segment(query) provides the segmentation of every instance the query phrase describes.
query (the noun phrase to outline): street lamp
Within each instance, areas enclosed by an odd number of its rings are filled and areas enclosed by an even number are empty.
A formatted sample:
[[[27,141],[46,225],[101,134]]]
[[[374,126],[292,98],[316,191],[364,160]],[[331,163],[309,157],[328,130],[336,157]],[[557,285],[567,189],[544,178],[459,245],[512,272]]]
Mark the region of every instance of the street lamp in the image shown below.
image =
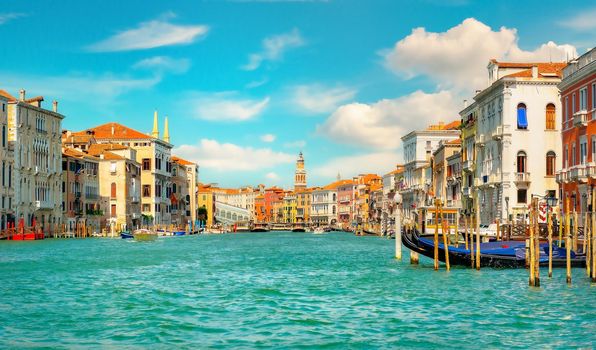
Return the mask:
[[[396,192],[393,198],[395,205],[395,210],[394,208],[395,214],[395,250],[396,248],[395,256],[397,260],[401,260],[402,256],[402,251],[401,228],[401,216],[400,209],[402,202],[402,196]]]

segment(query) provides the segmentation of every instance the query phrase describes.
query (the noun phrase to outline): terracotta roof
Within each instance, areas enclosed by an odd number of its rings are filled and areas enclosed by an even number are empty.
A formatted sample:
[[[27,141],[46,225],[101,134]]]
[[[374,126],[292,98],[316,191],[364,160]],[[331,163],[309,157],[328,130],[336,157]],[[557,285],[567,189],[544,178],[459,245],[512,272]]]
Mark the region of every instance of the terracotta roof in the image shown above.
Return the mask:
[[[383,188],[382,184],[372,184],[370,188],[371,191],[377,191]]]
[[[99,154],[105,151],[120,150],[124,150],[129,149],[129,147],[122,145],[118,144],[114,144],[108,143],[110,144],[91,144],[89,147],[88,152],[91,153],[97,153]]]
[[[538,63],[529,66],[529,68],[512,74],[506,75],[506,77],[513,77],[532,78],[532,66],[537,66],[538,72],[539,77],[547,78],[551,78],[555,77],[560,78],[562,77],[562,71],[566,64],[564,63]]]
[[[1,89],[0,90],[0,95],[5,97],[6,98],[10,101],[16,101],[17,99],[6,91]]]
[[[351,180],[339,180],[325,186],[322,188],[325,190],[337,189],[340,186],[348,184],[353,184],[353,181]]]
[[[173,161],[182,165],[186,165],[188,166],[192,165],[196,165],[195,163],[185,160],[176,156],[173,156],[171,157],[172,161]]]
[[[105,151],[102,153],[104,161],[105,160],[125,160],[126,158],[124,157],[108,151]]]
[[[99,160],[98,158],[90,154],[85,153],[80,151],[79,150],[67,147],[63,147],[62,150],[62,155],[67,157],[82,158],[86,158],[94,160]]]
[[[99,126],[75,133],[76,135],[85,134],[89,131],[94,132],[95,139],[154,139],[148,135],[118,123],[111,122]]]
[[[462,143],[461,140],[462,139],[456,139],[446,142],[446,144],[451,145],[460,145]]]
[[[93,139],[92,135],[83,134],[85,135],[76,135],[71,133],[70,135],[66,135],[64,132],[62,135],[62,143],[87,143]]]
[[[30,98],[25,100],[26,103],[36,102],[40,102],[44,101],[44,97],[42,96],[35,96],[37,97]]]

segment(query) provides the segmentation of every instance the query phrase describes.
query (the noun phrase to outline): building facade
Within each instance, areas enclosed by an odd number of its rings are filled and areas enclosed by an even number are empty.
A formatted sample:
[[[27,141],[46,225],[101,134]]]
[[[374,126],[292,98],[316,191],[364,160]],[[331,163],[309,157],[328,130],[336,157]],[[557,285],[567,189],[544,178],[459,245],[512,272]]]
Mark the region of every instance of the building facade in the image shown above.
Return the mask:
[[[5,229],[9,226],[15,226],[15,212],[13,206],[14,195],[13,184],[14,156],[13,149],[14,145],[8,141],[8,98],[4,96],[8,94],[0,92],[0,167],[1,174],[0,183],[0,231]]]

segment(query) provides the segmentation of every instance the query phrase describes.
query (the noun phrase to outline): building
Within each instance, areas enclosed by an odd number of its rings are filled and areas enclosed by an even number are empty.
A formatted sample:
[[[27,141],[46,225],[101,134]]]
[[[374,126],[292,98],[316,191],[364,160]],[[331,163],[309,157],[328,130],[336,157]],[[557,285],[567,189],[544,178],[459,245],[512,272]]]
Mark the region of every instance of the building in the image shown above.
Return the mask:
[[[403,165],[397,165],[396,169],[382,176],[382,186],[383,184],[382,193],[383,191],[382,206],[381,231],[383,234],[387,232],[390,227],[394,224],[392,209],[394,205],[394,194],[401,189],[403,182],[403,175],[404,169]]]
[[[215,208],[214,207],[215,200],[214,199],[214,194],[210,185],[198,184],[198,206],[199,214],[198,218],[204,226],[208,227],[212,227],[214,223],[213,221]]]
[[[436,149],[441,141],[451,141],[460,138],[460,121],[455,121],[447,124],[441,123],[429,126],[426,130],[411,132],[401,138],[403,143],[404,161],[403,186],[401,190],[404,214],[413,220],[418,208],[428,204],[429,194],[432,184],[432,169],[430,165],[433,150]]]
[[[141,201],[141,174],[140,165],[136,160],[136,151],[130,147],[119,144],[92,144],[88,149],[87,153],[99,159],[99,184],[100,206],[102,217],[101,227],[106,228],[109,233],[135,229],[143,225],[149,225],[153,223],[150,217],[142,217],[140,205]]]
[[[371,196],[371,192],[382,188],[382,178],[375,174],[360,174],[352,179],[355,185],[354,192],[355,190],[354,199],[354,208],[353,210],[356,223],[366,225],[370,219],[372,198]]]
[[[356,186],[353,180],[349,180],[344,183],[340,184],[337,188],[338,210],[338,224],[342,229],[347,230],[352,226],[354,218],[354,200],[355,190]]]
[[[305,169],[304,158],[302,152],[300,152],[296,163],[295,176],[294,187],[294,191],[296,192],[307,189],[307,173]]]
[[[295,194],[296,198],[296,222],[300,223],[304,223],[306,224],[310,223],[310,212],[312,197],[312,188],[308,188],[306,189],[297,191]]]
[[[283,199],[283,223],[290,223],[295,224],[297,221],[297,197],[295,193],[291,192],[287,192]]]
[[[333,183],[322,188],[317,188],[312,191],[312,199],[310,212],[312,224],[318,226],[331,226],[336,224],[337,220],[337,191],[338,183]]]
[[[559,125],[561,125],[561,104],[557,85],[561,80],[561,72],[566,63],[525,63],[499,62],[493,59],[488,64],[489,86],[475,95],[473,105],[464,111],[477,110],[475,148],[476,146],[476,161],[474,190],[481,224],[490,224],[496,219],[507,220],[510,213],[514,219],[525,220],[528,206],[532,196],[555,195],[557,187],[554,170],[561,167],[561,146]]]
[[[461,159],[462,153],[458,151],[452,155],[446,158],[447,165],[446,172],[446,206],[452,208],[456,208],[461,210],[462,206],[462,164]]]
[[[475,213],[475,203],[473,193],[476,165],[476,131],[478,112],[478,106],[475,104],[468,106],[466,101],[464,108],[460,113],[461,117],[461,138],[462,142],[461,153],[462,177],[461,184],[461,202],[462,214],[469,216]]]
[[[81,227],[86,226],[89,233],[101,231],[100,223],[103,213],[100,208],[99,169],[100,159],[73,148],[63,148],[62,153],[62,200],[63,222],[65,226],[66,232],[76,233]]]
[[[41,228],[46,235],[53,233],[57,226],[62,224],[62,210],[61,206],[62,198],[62,166],[61,123],[65,116],[58,113],[58,103],[54,100],[52,111],[42,108],[43,96],[27,99],[25,90],[20,90],[18,99],[0,89],[1,94],[7,99],[8,135],[9,146],[14,149],[12,181],[14,195],[13,206],[16,220],[26,226],[36,225]]]
[[[15,211],[13,207],[14,194],[13,185],[14,154],[13,149],[14,145],[9,142],[8,135],[8,100],[6,92],[0,90],[0,157],[1,161],[0,198],[0,231],[5,229],[9,226],[15,226]]]
[[[461,145],[461,140],[459,139],[448,141],[441,141],[437,149],[433,152],[432,161],[432,168],[433,172],[432,179],[432,195],[435,199],[439,199],[442,201],[443,205],[451,208],[460,207],[460,203],[453,202],[453,195],[454,178],[453,167],[449,168],[448,163],[448,159],[453,156],[460,153]],[[460,186],[456,186],[458,191]]]
[[[145,218],[149,218],[152,224],[171,224],[171,201],[169,197],[172,185],[171,176],[171,152],[172,146],[169,142],[169,132],[166,120],[163,139],[159,138],[158,120],[157,111],[154,115],[153,132],[149,135],[120,124],[112,122],[101,125],[74,134],[77,135],[92,135],[99,144],[120,144],[135,150],[136,154],[136,160],[141,166],[141,184],[142,188],[141,211]]]
[[[562,169],[556,174],[560,192],[559,197],[565,202],[569,198],[570,206],[569,210],[576,210],[583,216],[591,202],[591,194],[596,182],[596,47],[571,62],[562,70],[562,79],[558,86],[560,90],[563,111],[561,124],[563,154]]]

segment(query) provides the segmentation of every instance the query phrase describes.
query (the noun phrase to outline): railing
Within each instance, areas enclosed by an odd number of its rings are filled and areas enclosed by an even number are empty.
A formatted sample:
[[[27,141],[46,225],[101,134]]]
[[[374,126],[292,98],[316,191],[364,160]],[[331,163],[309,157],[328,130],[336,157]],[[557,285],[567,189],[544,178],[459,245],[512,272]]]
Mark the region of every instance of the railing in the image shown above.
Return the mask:
[[[561,171],[557,171],[555,175],[556,181],[558,183],[562,183],[566,182],[568,178],[568,174],[566,170],[559,170]]]
[[[35,208],[38,209],[53,209],[54,205],[52,202],[48,201],[35,201]]]
[[[526,172],[515,173],[515,182],[521,183],[522,182],[531,182],[530,177],[530,173]]]
[[[577,166],[570,167],[568,171],[568,180],[580,180],[578,181],[586,180],[588,175],[588,168],[584,165],[575,165]]]
[[[573,115],[574,126],[587,126],[587,111],[585,110],[581,110],[577,112]]]
[[[465,196],[470,196],[471,192],[471,188],[470,187],[466,187],[462,189],[462,194]]]

